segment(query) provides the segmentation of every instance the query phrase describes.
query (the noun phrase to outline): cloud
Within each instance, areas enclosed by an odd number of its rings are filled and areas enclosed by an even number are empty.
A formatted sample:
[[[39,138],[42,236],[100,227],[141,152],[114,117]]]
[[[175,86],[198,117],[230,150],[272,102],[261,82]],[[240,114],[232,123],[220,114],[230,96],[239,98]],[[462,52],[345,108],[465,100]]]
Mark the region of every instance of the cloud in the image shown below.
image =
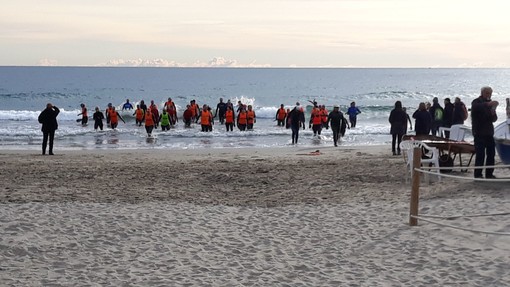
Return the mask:
[[[110,60],[105,63],[98,64],[94,66],[111,67],[272,67],[268,64],[258,64],[255,60],[247,64],[240,64],[237,60],[233,59],[227,59],[223,57],[216,57],[206,62],[198,61],[191,63],[181,63],[174,61],[162,59],[114,59]]]
[[[39,66],[58,66],[58,61],[54,59],[40,59],[38,63]]]

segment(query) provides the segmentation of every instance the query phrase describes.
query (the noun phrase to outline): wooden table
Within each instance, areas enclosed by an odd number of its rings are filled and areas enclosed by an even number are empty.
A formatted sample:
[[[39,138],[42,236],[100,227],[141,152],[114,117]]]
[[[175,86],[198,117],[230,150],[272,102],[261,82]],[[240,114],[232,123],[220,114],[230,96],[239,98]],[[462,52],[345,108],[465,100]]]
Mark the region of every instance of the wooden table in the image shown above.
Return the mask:
[[[466,154],[470,155],[469,161],[466,166],[469,166],[475,153],[475,148],[473,144],[466,142],[462,142],[451,140],[445,138],[429,135],[422,135],[418,136],[414,135],[404,135],[402,140],[416,140],[421,141],[432,147],[438,148],[441,154],[448,154],[455,161],[456,156],[459,155],[459,163],[460,167],[463,167],[462,154]],[[467,171],[466,169],[462,171]]]

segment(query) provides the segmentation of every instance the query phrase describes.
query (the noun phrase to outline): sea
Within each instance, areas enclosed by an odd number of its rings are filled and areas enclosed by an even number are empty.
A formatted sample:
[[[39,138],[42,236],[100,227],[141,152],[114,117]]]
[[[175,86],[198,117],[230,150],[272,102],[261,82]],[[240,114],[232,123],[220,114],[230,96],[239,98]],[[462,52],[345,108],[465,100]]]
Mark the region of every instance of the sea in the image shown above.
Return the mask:
[[[282,104],[291,109],[298,102],[303,106],[310,106],[313,101],[327,106],[340,105],[341,111],[345,112],[352,101],[361,109],[356,127],[348,130],[341,141],[340,146],[387,145],[390,150],[390,140],[388,116],[396,101],[401,101],[411,116],[421,102],[430,102],[437,96],[442,104],[444,99],[459,97],[469,107],[473,99],[478,97],[482,86],[490,86],[494,89],[493,98],[501,103],[497,111],[501,122],[505,119],[505,99],[510,96],[510,69],[447,68],[174,68],[108,67],[0,67],[0,149],[23,150],[40,150],[42,139],[41,127],[36,118],[49,102],[57,106],[62,111],[58,117],[59,126],[55,138],[55,150],[136,149],[198,149],[291,147],[291,130],[277,126],[275,119],[277,108]],[[257,118],[254,130],[228,132],[216,121],[211,132],[202,132],[198,124],[186,129],[181,121],[170,131],[155,130],[153,138],[148,138],[144,128],[136,126],[132,113],[121,113],[126,119],[126,124],[120,122],[118,128],[114,130],[107,128],[103,131],[95,131],[91,119],[86,127],[77,122],[82,102],[88,107],[90,117],[97,105],[103,112],[110,102],[119,109],[128,98],[134,105],[143,99],[147,104],[152,100],[161,107],[169,96],[176,103],[180,117],[185,106],[193,99],[201,106],[206,103],[214,110],[220,98],[253,105]],[[298,147],[320,147],[333,145],[331,130],[324,130],[318,140],[307,126],[300,134]],[[469,118],[465,125],[470,126]]]

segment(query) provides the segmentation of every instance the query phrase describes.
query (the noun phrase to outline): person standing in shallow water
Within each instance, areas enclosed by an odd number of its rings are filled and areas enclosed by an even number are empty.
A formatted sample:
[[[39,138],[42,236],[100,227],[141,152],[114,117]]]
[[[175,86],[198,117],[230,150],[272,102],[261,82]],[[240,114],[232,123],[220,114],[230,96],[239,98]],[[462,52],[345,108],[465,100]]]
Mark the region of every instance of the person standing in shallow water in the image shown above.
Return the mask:
[[[345,133],[345,129],[348,125],[346,120],[343,115],[343,113],[339,110],[339,106],[334,104],[333,111],[329,113],[327,121],[327,129],[330,125],[333,133],[333,137],[334,145],[336,148],[338,146],[338,142],[341,136],[343,136],[342,131],[343,129],[343,133]]]
[[[350,106],[346,112],[349,117],[350,125],[353,128],[355,128],[357,123],[357,115],[361,113],[361,112],[357,106],[356,106],[355,102],[351,102]]]
[[[46,153],[46,149],[49,139],[49,155],[53,155],[53,148],[54,136],[55,132],[58,128],[57,117],[60,111],[56,106],[54,106],[50,103],[48,103],[45,110],[41,112],[38,118],[38,122],[42,125],[43,138],[42,147],[42,154],[45,155]]]
[[[299,131],[301,127],[305,130],[305,117],[299,102],[297,102],[295,108],[288,113],[287,120],[290,127],[292,131],[292,144],[296,144],[298,143]]]
[[[103,119],[105,119],[104,115],[103,114],[100,110],[99,107],[95,107],[95,113],[93,114],[94,126],[94,130],[96,130],[99,128],[102,132],[103,128]]]

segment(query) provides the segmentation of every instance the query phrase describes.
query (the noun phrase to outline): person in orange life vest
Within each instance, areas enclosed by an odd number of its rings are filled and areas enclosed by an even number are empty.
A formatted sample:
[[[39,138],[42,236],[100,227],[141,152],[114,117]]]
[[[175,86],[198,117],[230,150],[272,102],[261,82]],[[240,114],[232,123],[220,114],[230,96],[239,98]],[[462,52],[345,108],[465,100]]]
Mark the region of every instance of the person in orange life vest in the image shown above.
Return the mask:
[[[190,103],[191,110],[192,114],[192,120],[196,122],[194,123],[198,123],[198,118],[200,114],[200,110],[198,106],[198,105],[195,100],[191,100]]]
[[[321,133],[322,127],[323,121],[322,123],[322,118],[320,110],[318,106],[315,106],[312,111],[311,113],[311,117],[309,123],[309,128],[312,128],[314,136],[320,135]]]
[[[140,126],[142,125],[144,118],[144,112],[140,107],[140,105],[137,105],[136,108],[135,113],[134,111],[133,116],[135,116],[135,120],[137,125]]]
[[[88,112],[86,107],[84,103],[80,104],[81,108],[81,113],[78,114],[78,116],[82,115],[82,118],[77,120],[77,122],[80,122],[81,120],[81,123],[84,127],[88,122]]]
[[[190,128],[193,117],[192,109],[190,105],[187,105],[187,107],[183,114],[183,119],[185,124],[185,128]]]
[[[175,109],[175,105],[172,99],[172,98],[169,97],[167,101],[166,101],[164,105],[164,109],[166,109],[169,114],[170,109],[173,108]]]
[[[145,128],[148,136],[151,136],[153,131],[156,120],[150,109],[148,109],[145,114]]]
[[[118,120],[120,119],[125,123],[124,119],[120,116],[120,114],[116,111],[114,106],[112,106],[112,107],[109,114],[110,116],[110,126],[113,130],[114,129],[118,126]]]
[[[225,113],[225,121],[226,131],[233,131],[233,127],[235,126],[235,114],[232,106],[227,106],[227,109]]]
[[[244,107],[245,106],[241,106],[237,117],[237,125],[240,131],[245,131],[247,126],[247,113]]]
[[[105,109],[105,114],[107,125],[110,125],[110,114],[112,107],[112,103],[108,103],[106,110]]]
[[[158,118],[159,120],[159,111],[157,106],[154,102],[154,100],[151,100],[150,109],[154,119],[155,119],[154,126],[154,128],[157,128],[159,124]]]
[[[202,130],[202,132],[207,132],[212,131],[212,125],[213,117],[209,107],[208,106],[204,104],[201,113],[199,114],[199,118],[196,120],[200,119]]]
[[[282,103],[279,109],[278,109],[276,113],[276,117],[277,125],[280,126],[285,126],[285,119],[287,115],[287,113],[285,109],[283,104]]]
[[[167,102],[166,102],[164,107],[169,115],[170,121],[170,125],[173,126],[178,122],[177,112],[175,104],[171,98],[169,97]]]
[[[291,110],[288,108],[286,111],[286,119],[285,117],[286,126],[285,124],[286,129],[290,129],[291,125],[290,127],[290,120],[289,115]]]
[[[253,130],[253,126],[255,122],[256,124],[256,115],[252,108],[252,105],[248,105],[248,109],[246,113],[247,113],[247,130]]]
[[[328,128],[328,115],[329,115],[328,111],[325,106],[326,105],[322,105],[321,107],[320,105],[320,113],[322,118],[322,122],[323,128],[329,129]]]

